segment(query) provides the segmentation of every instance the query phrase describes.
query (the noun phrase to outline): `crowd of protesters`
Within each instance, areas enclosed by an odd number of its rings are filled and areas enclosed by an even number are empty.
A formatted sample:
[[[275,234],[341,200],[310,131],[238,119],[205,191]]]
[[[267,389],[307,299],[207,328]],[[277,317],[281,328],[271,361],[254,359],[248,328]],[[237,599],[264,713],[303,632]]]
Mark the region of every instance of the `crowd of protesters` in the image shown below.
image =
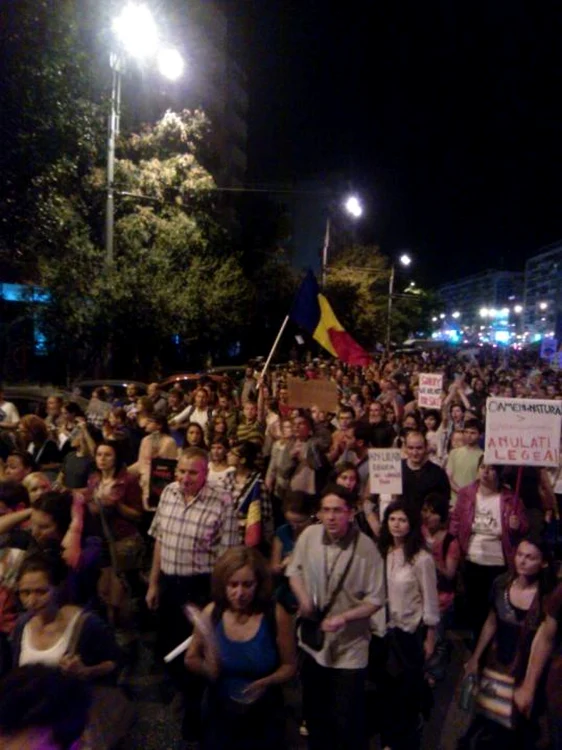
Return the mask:
[[[190,394],[177,385],[166,394],[154,383],[143,397],[131,385],[122,401],[97,388],[86,411],[55,396],[47,399],[46,414],[19,414],[0,389],[0,672],[21,691],[23,678],[40,664],[90,685],[92,706],[84,730],[85,746],[112,747],[127,735],[132,709],[119,687],[120,675],[134,659],[140,630],[155,627],[157,656],[163,658],[194,633],[184,650],[166,663],[171,686],[186,700],[182,731],[187,747],[248,749],[285,748],[284,685],[299,683],[303,692],[300,729],[311,750],[359,750],[369,745],[366,705],[371,707],[382,748],[401,750],[420,748],[434,688],[447,674],[451,653],[450,628],[466,630],[472,654],[465,667],[466,691],[476,702],[475,716],[459,746],[533,749],[540,742],[562,749],[562,584],[557,583],[562,485],[561,468],[497,466],[483,460],[487,396],[562,400],[562,374],[523,352],[504,354],[492,350],[465,358],[433,352],[380,358],[364,368],[316,358],[274,369],[262,378],[250,367],[241,383],[204,376]],[[393,448],[402,451],[402,495],[375,495],[370,492],[368,448]],[[332,381],[337,388],[337,408],[328,414],[312,402],[307,409],[291,406],[287,378]],[[443,374],[442,409],[418,407],[418,380],[423,371]],[[175,462],[175,477],[153,503],[152,476],[156,460]],[[0,710],[0,739],[31,730]],[[503,681],[507,696],[500,707],[484,700],[485,685]],[[46,730],[44,718],[31,729]]]

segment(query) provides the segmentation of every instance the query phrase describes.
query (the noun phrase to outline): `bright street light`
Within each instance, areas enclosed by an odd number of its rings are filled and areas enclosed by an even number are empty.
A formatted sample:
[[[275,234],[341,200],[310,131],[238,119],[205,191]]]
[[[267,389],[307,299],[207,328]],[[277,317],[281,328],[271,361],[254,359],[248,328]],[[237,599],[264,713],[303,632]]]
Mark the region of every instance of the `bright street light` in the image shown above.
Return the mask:
[[[121,100],[121,76],[125,67],[127,57],[146,60],[150,58],[153,64],[157,66],[161,74],[170,80],[175,81],[183,74],[184,62],[177,50],[161,47],[161,41],[157,26],[148,6],[139,3],[129,2],[113,22],[112,28],[119,46],[110,54],[110,62],[113,74],[108,133],[106,215],[105,240],[106,262],[111,264],[114,253],[114,196],[115,150],[116,140],[119,135]]]
[[[437,322],[438,318],[434,316],[433,318],[432,316],[432,322]]]
[[[387,354],[391,353],[390,352],[392,303],[394,284],[396,266],[396,262],[393,261],[391,267],[389,281],[388,299],[386,343]],[[407,253],[402,253],[398,259],[401,265],[408,267],[412,261],[410,257]]]
[[[439,318],[443,320],[444,318],[445,320],[445,314],[443,313],[442,312],[439,316]]]
[[[547,309],[548,307],[548,303],[543,301],[539,303],[539,309],[543,311]]]
[[[523,311],[523,307],[520,305],[515,305],[513,309],[514,313],[517,314],[521,314]]]
[[[112,27],[117,38],[127,53],[137,59],[149,57],[155,54],[157,49],[159,40],[157,27],[153,17],[148,7],[142,4],[129,3],[113,22]]]
[[[357,196],[353,195],[348,197],[344,204],[345,209],[349,214],[355,218],[360,218],[363,213],[363,208]]]
[[[159,51],[157,60],[160,73],[166,78],[172,81],[178,80],[182,75],[184,71],[184,61],[179,52],[176,49],[170,48]]]
[[[458,319],[460,317],[461,313],[458,311],[456,311],[452,313],[452,316],[454,319]]]
[[[482,307],[479,312],[480,317],[484,318],[488,316],[489,312],[488,308]]]

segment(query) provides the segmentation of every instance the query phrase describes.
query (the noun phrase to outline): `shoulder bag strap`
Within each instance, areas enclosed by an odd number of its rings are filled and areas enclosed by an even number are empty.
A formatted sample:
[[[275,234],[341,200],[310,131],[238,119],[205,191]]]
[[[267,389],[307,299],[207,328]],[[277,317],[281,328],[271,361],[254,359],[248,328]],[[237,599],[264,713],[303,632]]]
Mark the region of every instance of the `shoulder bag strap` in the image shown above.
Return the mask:
[[[357,532],[354,539],[352,551],[345,568],[333,592],[327,605],[323,609],[321,619],[326,617],[333,606],[337,597],[341,591],[350,569],[354,558],[358,542],[360,532]]]

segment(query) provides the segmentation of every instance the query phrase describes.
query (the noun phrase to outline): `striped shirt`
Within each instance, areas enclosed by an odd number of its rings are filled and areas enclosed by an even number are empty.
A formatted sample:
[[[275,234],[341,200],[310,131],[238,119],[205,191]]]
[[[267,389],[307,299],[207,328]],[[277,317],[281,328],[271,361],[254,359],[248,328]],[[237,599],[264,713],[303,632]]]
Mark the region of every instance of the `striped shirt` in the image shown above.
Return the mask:
[[[240,544],[238,520],[231,494],[218,487],[205,485],[199,493],[191,502],[187,503],[177,481],[165,486],[149,532],[161,545],[161,572],[168,575],[189,576],[211,573],[217,558],[230,547]]]

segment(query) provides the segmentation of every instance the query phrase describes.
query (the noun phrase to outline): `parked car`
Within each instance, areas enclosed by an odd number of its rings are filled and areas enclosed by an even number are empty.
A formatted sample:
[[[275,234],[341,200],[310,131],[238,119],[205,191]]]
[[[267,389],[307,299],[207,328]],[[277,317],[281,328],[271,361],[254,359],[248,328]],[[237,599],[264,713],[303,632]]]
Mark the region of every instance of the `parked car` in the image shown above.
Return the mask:
[[[210,380],[216,383],[223,381],[225,376],[217,374],[201,372],[202,373],[179,373],[168,377],[160,382],[160,387],[164,392],[168,392],[172,389],[174,385],[179,384],[184,392],[188,393],[195,389],[198,385],[206,380]]]
[[[114,399],[126,399],[126,390],[128,385],[136,385],[139,397],[147,393],[148,384],[138,381],[126,379],[101,379],[99,380],[84,380],[75,382],[72,386],[73,391],[88,400],[91,398],[93,392],[96,388],[103,387],[111,390]]]
[[[85,412],[88,405],[88,400],[69,391],[61,389],[55,386],[19,385],[4,385],[4,396],[7,401],[14,403],[21,417],[27,414],[36,414],[41,417],[45,417],[46,413],[46,403],[49,396],[59,396],[66,402],[71,401],[76,402]]]

